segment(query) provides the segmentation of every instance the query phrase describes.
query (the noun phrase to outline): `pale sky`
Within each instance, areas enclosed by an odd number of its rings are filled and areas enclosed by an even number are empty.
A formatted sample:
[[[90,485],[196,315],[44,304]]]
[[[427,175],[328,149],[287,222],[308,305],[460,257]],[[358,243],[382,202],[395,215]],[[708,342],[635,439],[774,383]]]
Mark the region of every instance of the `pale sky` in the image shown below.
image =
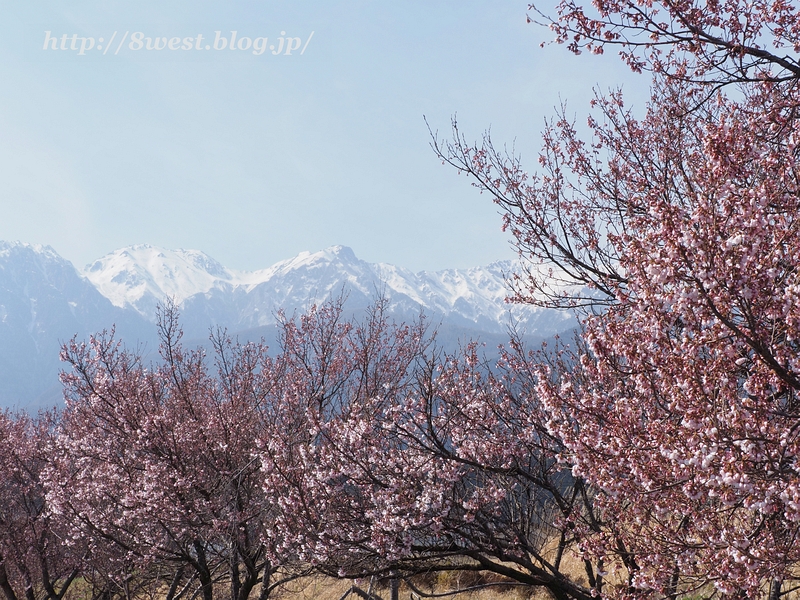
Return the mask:
[[[488,127],[497,146],[514,143],[528,168],[535,169],[543,122],[563,100],[582,123],[594,88],[622,86],[635,104],[644,104],[647,78],[633,75],[615,57],[573,56],[562,46],[538,47],[552,36],[547,29],[526,22],[527,4],[516,0],[454,1],[159,0],[97,1],[64,0],[0,1],[0,239],[48,244],[79,268],[114,249],[136,243],[202,250],[232,269],[259,269],[301,252],[344,243],[369,262],[387,262],[417,270],[476,266],[513,256],[494,204],[434,156],[424,118],[445,137],[454,113],[468,139],[479,139]],[[176,49],[146,50],[147,39],[164,38]],[[228,46],[235,30],[237,49],[214,50],[216,31]]]

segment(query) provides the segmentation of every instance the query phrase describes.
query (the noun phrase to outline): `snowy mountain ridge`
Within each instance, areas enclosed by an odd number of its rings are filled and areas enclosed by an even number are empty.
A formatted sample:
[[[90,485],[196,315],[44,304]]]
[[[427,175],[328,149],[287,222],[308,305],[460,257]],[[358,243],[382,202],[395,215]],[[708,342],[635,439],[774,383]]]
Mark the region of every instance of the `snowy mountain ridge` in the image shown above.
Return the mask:
[[[456,317],[464,325],[498,332],[504,331],[512,317],[518,322],[541,321],[542,310],[533,307],[508,305],[505,300],[508,293],[505,280],[515,266],[511,261],[501,261],[482,267],[414,273],[407,269],[384,263],[368,263],[357,258],[352,249],[345,246],[333,246],[317,252],[304,252],[264,269],[248,272],[229,269],[199,250],[169,250],[147,245],[137,245],[117,250],[93,262],[82,273],[116,307],[133,309],[150,321],[154,320],[156,306],[169,297],[191,314],[198,310],[218,321],[235,322],[238,327],[255,327],[274,323],[274,312],[280,309],[304,309],[346,288],[346,293],[367,299],[383,294],[407,312],[423,311],[444,317]],[[546,320],[555,320],[547,330],[559,330],[570,316],[551,313]]]
[[[356,316],[382,295],[396,320],[414,320],[422,311],[436,330],[438,343],[452,350],[467,339],[481,339],[489,349],[507,341],[507,328],[513,319],[522,333],[541,339],[574,327],[574,316],[564,312],[507,304],[504,278],[515,266],[510,262],[499,262],[483,267],[415,273],[393,265],[360,261],[349,247],[334,246],[318,252],[306,252],[254,272],[233,271],[198,250],[168,250],[146,245],[125,247],[96,260],[81,272],[49,246],[0,241],[0,407],[16,406],[31,409],[60,402],[62,391],[57,374],[66,366],[58,360],[61,345],[74,337],[83,341],[96,332],[114,329],[115,337],[129,346],[150,352],[159,345],[154,323],[158,305],[172,297],[180,308],[182,328],[189,344],[204,344],[211,328],[219,326],[242,340],[265,340],[274,347],[277,343],[276,316],[280,310],[290,315],[342,294],[347,312]]]
[[[147,294],[164,298],[171,297],[178,303],[197,293],[204,293],[221,282],[232,282],[237,279],[235,275],[203,252],[194,250],[167,250],[143,244],[118,249],[86,266],[82,274],[93,283],[102,294],[118,307],[135,306]]]

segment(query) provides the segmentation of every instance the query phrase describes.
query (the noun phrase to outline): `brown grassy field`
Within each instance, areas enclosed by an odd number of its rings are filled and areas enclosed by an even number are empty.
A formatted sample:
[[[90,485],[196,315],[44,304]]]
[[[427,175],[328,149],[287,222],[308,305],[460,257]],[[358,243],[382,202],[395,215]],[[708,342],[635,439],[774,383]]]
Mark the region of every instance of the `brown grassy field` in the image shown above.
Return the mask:
[[[338,580],[324,577],[311,577],[294,582],[274,594],[275,600],[341,600],[354,584],[366,591],[369,587],[369,581]],[[448,597],[464,600],[526,600],[539,597],[539,595],[531,595],[525,587],[510,587],[502,586],[473,592],[468,592]],[[372,592],[385,599],[389,599],[389,588],[385,585],[373,585]],[[452,581],[453,586],[447,585],[435,586],[434,590],[438,593],[450,591],[464,587],[456,581]],[[400,588],[399,597],[403,600],[418,597],[403,583]],[[359,599],[358,595],[351,594],[346,597],[353,600]],[[430,587],[424,586],[424,591],[432,591]]]
[[[342,580],[321,576],[312,576],[295,581],[276,591],[274,596],[275,600],[341,600],[354,584],[364,590],[370,589],[370,580]],[[412,582],[420,589],[428,593],[443,593],[472,587],[482,583],[501,583],[505,581],[502,577],[491,574],[482,575],[472,572],[449,572],[417,577]],[[526,586],[498,585],[476,591],[468,591],[449,597],[459,600],[538,600],[550,597],[544,589],[532,590]],[[588,585],[582,563],[575,557],[570,556],[565,558],[562,564],[564,574],[582,585]],[[385,599],[389,599],[389,590],[386,582],[372,582],[372,592]],[[407,585],[401,584],[399,596],[401,600],[409,600],[418,598]],[[356,600],[358,596],[351,594],[346,599]]]

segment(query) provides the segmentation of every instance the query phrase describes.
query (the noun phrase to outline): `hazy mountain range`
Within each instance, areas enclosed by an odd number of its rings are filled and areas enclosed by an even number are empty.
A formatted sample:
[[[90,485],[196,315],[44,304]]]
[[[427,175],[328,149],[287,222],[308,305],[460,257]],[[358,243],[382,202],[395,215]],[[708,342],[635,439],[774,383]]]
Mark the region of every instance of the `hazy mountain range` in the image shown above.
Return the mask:
[[[37,407],[59,402],[61,395],[57,375],[62,366],[58,358],[60,344],[76,335],[80,338],[115,325],[117,334],[127,345],[155,348],[155,308],[169,296],[179,305],[187,343],[202,343],[212,326],[222,326],[242,338],[274,338],[277,311],[299,312],[334,295],[346,294],[348,310],[357,312],[370,304],[380,293],[387,297],[397,319],[414,319],[422,310],[446,346],[468,338],[482,338],[490,347],[502,342],[512,319],[532,337],[546,337],[572,327],[576,323],[568,313],[507,304],[505,279],[515,267],[512,262],[496,262],[484,267],[415,273],[394,265],[362,262],[349,247],[335,246],[316,253],[305,252],[267,268],[251,272],[233,271],[198,250],[168,250],[142,244],[119,249],[78,270],[49,246],[0,242],[0,406]]]

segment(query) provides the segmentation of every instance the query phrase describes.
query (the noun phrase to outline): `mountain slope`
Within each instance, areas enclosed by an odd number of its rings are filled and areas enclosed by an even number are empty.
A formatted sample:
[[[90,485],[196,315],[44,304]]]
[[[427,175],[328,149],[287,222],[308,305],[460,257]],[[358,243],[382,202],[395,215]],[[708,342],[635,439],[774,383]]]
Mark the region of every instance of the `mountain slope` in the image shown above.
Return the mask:
[[[118,309],[75,269],[72,264],[61,257],[51,247],[19,243],[0,242],[0,406],[30,406],[38,404],[52,404],[60,395],[57,373],[61,367],[59,360],[60,344],[76,335],[82,337],[117,324],[119,333],[134,338],[142,335],[146,324],[137,314]]]

